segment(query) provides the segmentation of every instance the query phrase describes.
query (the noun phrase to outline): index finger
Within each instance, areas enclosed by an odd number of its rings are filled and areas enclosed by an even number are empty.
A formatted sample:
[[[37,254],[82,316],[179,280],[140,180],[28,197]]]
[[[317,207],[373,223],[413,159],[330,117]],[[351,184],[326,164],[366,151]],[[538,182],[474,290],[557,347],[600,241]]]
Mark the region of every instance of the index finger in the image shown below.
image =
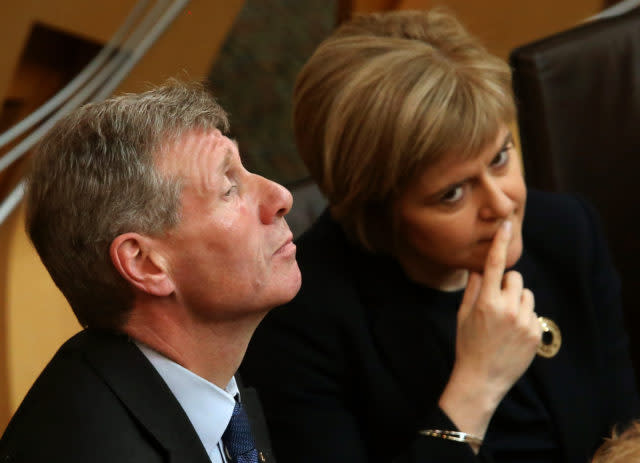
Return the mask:
[[[512,223],[508,220],[503,222],[495,236],[486,258],[483,278],[482,291],[487,291],[500,290],[502,280],[506,265],[508,247],[512,233]]]

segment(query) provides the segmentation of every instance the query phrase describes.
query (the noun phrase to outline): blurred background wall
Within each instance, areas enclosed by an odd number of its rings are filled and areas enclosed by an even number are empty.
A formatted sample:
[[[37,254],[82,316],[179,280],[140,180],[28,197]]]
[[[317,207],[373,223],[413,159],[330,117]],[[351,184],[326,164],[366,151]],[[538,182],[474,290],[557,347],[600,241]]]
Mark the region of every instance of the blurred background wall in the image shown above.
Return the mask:
[[[305,169],[297,158],[289,132],[289,100],[295,74],[313,48],[338,22],[353,13],[392,9],[423,9],[442,4],[449,7],[492,52],[504,58],[517,46],[571,27],[613,3],[609,0],[538,0],[534,2],[446,0],[192,0],[115,91],[138,91],[173,76],[209,81],[224,106],[231,114],[231,121],[249,166],[267,176],[289,185],[305,180]],[[107,2],[87,2],[83,0],[3,0],[0,24],[0,133],[22,119],[63,87],[94,55],[111,36],[135,4],[137,0],[111,0]],[[51,281],[23,232],[23,209],[19,206],[0,227],[0,433],[38,374],[62,342],[80,328],[65,300]],[[0,201],[12,190],[27,168],[23,159],[0,174]],[[12,147],[14,143],[0,150],[0,158]]]

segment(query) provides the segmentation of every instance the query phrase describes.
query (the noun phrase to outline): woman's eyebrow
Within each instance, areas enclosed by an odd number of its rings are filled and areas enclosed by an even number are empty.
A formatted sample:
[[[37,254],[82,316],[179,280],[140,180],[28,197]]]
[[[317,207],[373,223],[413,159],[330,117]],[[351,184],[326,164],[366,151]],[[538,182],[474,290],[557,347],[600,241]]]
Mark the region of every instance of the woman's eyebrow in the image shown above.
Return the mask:
[[[510,143],[513,143],[513,136],[511,131],[509,131],[505,136],[504,140],[501,146],[498,151],[499,152],[503,151]]]

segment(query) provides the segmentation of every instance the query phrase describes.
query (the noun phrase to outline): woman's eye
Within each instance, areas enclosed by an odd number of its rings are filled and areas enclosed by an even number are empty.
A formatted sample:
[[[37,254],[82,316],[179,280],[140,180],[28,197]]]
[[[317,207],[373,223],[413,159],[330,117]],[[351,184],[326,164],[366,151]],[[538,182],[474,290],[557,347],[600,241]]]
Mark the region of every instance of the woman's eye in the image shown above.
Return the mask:
[[[441,202],[449,204],[455,203],[461,199],[464,193],[462,184],[452,188],[442,195]]]
[[[504,148],[492,159],[491,164],[492,167],[499,167],[504,166],[507,162],[509,158],[509,154],[510,146],[507,146]]]

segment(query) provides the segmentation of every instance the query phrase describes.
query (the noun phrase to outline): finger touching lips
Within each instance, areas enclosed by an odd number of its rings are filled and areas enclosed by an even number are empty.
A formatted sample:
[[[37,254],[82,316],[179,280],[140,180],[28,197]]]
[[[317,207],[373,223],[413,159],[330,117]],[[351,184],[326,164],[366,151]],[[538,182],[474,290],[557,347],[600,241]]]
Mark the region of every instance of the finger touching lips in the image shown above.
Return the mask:
[[[486,290],[499,290],[506,265],[508,249],[512,234],[512,225],[511,221],[505,221],[500,227],[494,238],[486,259],[484,271],[483,286]]]

